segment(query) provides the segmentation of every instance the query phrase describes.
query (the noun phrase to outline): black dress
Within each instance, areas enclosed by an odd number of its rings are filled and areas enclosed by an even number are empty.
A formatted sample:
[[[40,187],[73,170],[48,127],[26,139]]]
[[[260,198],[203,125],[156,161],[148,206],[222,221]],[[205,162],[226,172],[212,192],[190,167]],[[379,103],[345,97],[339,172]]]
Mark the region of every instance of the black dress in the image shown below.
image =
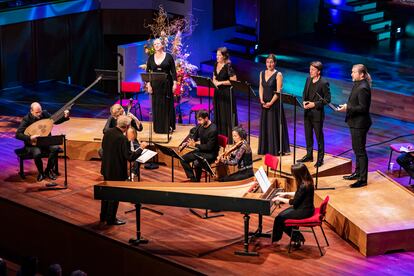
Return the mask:
[[[237,111],[236,106],[236,101],[234,95],[230,89],[231,85],[220,85],[214,94],[214,118],[219,134],[224,135],[229,139],[228,141],[231,145],[232,141],[232,128],[238,125]],[[217,62],[214,67],[214,76],[217,81],[228,81],[231,77],[235,75],[234,71],[230,63],[226,63],[217,74]],[[232,114],[234,114],[234,124],[232,124]]]
[[[174,59],[170,53],[166,53],[165,59],[159,65],[155,63],[154,55],[150,56],[147,61],[147,72],[162,73],[166,73],[168,78],[164,81],[151,81],[151,85],[153,90],[152,99],[152,110],[153,116],[154,132],[159,133],[168,133],[169,129],[175,130],[175,118],[174,99],[172,89],[173,81],[176,81],[176,71]]]
[[[262,107],[260,129],[258,154],[267,154],[278,155],[280,150],[280,144],[279,140],[280,134],[279,120],[280,108],[279,98],[271,107],[267,109]],[[262,81],[261,82],[263,89],[263,102],[270,102],[273,97],[277,87],[277,81],[276,77],[278,72],[276,71],[266,82],[265,76],[265,72],[261,71],[261,77]],[[282,153],[290,153],[289,140],[288,129],[284,112],[283,105],[282,106]]]

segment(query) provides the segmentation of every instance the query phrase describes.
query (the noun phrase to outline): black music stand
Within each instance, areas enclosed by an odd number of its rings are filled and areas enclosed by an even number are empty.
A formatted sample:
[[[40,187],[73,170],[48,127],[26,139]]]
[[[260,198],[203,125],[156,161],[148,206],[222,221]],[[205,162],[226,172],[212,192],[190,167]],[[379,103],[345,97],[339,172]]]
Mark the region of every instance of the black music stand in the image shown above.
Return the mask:
[[[99,69],[95,69],[95,72],[97,77],[102,76],[102,79],[100,80],[107,80],[114,81],[114,80],[118,81],[118,86],[117,84],[118,89],[119,99],[120,103],[122,103],[121,82],[122,84],[122,73],[121,71],[113,70]]]
[[[247,94],[248,96],[248,143],[250,143],[251,123],[251,91],[256,96],[253,89],[251,88],[251,84],[247,82],[243,82],[230,80],[230,82],[234,89],[235,89],[242,92]]]
[[[185,161],[184,160],[174,149],[166,147],[156,143],[153,144],[164,154],[171,157],[171,178],[173,183],[174,181],[174,158],[175,158],[181,161]]]
[[[61,134],[63,135],[50,136],[40,137],[37,138],[36,146],[41,147],[47,147],[55,145],[61,145],[63,144],[64,149],[63,153],[64,161],[64,183],[63,187],[58,187],[58,184],[54,182],[47,183],[45,187],[39,189],[39,191],[54,190],[61,190],[66,189],[68,188],[67,173],[67,165],[66,144],[66,140],[65,135]]]
[[[211,78],[207,77],[198,76],[194,75],[191,75],[192,80],[193,79],[197,86],[201,86],[208,87],[208,111],[210,115],[211,105],[211,94],[210,90],[211,88],[218,89],[216,85],[213,82]]]
[[[212,169],[208,161],[202,156],[195,153],[194,154],[194,155],[200,163],[202,167],[206,172],[212,176],[215,176],[215,174]],[[223,214],[219,214],[209,215],[209,210],[207,209],[205,209],[204,214],[201,214],[194,210],[194,209],[191,208],[189,209],[191,213],[202,219],[208,219],[212,218],[221,217],[225,215]]]
[[[147,82],[151,83],[153,81],[163,81],[167,79],[167,74],[162,72],[150,72],[146,73],[142,73],[140,74],[143,81],[149,83]],[[153,126],[152,105],[152,95],[151,93],[149,94],[150,100],[150,118],[151,126],[150,131],[150,135],[149,140],[150,138],[149,144],[153,143],[152,142],[152,132]],[[168,104],[167,111],[167,115],[168,113],[167,120],[168,124],[167,133],[167,141],[162,143],[167,143],[171,140],[170,133],[169,125],[170,123],[170,117],[171,109],[170,111],[171,106],[169,105]],[[155,91],[151,92],[154,93],[154,92]]]
[[[318,188],[319,169],[319,166],[316,166],[315,185],[315,189],[318,190],[335,190],[335,187],[328,187]],[[315,91],[316,95],[321,99],[323,103],[328,105],[333,111],[337,112],[338,110],[338,106],[336,106],[336,105],[326,101],[320,94]],[[320,142],[318,139],[318,146],[317,163],[318,161],[320,156],[319,155]]]
[[[280,148],[279,146],[280,153],[279,168],[279,172],[281,175],[282,161],[282,141],[283,137],[282,132],[282,127],[281,123],[282,117],[282,103],[284,103],[294,105],[294,139],[293,160],[293,164],[297,163],[296,162],[296,135],[297,115],[296,117],[297,112],[297,108],[298,106],[302,108],[303,108],[302,102],[299,101],[297,96],[296,96],[292,94],[288,94],[279,92],[274,92],[281,98],[279,99],[280,105],[279,114],[280,140]]]

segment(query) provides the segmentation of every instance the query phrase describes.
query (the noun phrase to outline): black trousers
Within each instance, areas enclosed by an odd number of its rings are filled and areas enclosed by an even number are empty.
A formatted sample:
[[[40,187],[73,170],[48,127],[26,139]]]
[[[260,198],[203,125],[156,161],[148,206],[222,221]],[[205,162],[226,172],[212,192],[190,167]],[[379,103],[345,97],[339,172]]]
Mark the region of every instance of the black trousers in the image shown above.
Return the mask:
[[[224,182],[233,181],[243,180],[251,177],[254,176],[254,173],[252,168],[248,169],[241,170],[229,175],[227,175],[219,179],[220,182]]]
[[[100,220],[103,221],[107,221],[105,222],[111,223],[115,221],[119,203],[118,201],[113,201],[103,200],[101,201],[101,205]]]
[[[201,178],[202,170],[204,168],[202,162],[199,161],[197,156],[200,156],[206,159],[209,164],[210,164],[216,160],[217,156],[217,155],[212,153],[208,153],[202,152],[194,151],[186,154],[181,157],[185,160],[184,161],[180,161],[183,167],[186,174],[187,178],[195,180],[199,182]],[[193,163],[194,171],[193,169],[189,163]]]
[[[272,236],[272,242],[274,242],[279,241],[282,237],[284,231],[290,238],[292,231],[293,227],[286,227],[284,222],[288,219],[302,219],[313,216],[312,215],[314,210],[294,209],[293,207],[289,207],[278,214],[274,221]],[[292,237],[292,238],[295,242],[302,234],[297,232],[297,236]],[[297,227],[293,228],[297,230]]]
[[[359,180],[366,182],[368,173],[368,156],[366,150],[366,143],[367,135],[369,128],[350,128],[351,137],[352,141],[352,148],[355,155],[356,162],[356,166],[355,171],[359,176]]]
[[[304,122],[305,134],[306,142],[307,156],[309,157],[313,157],[313,145],[314,143],[313,134],[314,132],[316,137],[318,148],[318,161],[324,159],[324,143],[323,124],[323,120],[319,121],[314,121],[311,117],[307,116],[304,117]]]
[[[30,153],[32,154],[36,166],[39,174],[43,174],[44,173],[43,168],[43,163],[41,157],[42,152],[49,152],[48,160],[47,165],[45,172],[49,172],[51,170],[55,168],[60,147],[57,145],[46,147],[26,146],[26,150]]]

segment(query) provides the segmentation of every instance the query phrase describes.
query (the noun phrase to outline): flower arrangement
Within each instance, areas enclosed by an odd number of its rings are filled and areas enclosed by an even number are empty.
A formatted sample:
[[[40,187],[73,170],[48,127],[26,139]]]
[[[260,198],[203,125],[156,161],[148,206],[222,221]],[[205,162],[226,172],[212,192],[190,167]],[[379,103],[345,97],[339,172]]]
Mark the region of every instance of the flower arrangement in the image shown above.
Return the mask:
[[[145,53],[149,55],[153,54],[155,51],[152,45],[152,40],[156,38],[163,40],[166,51],[172,54],[175,60],[177,75],[177,85],[174,94],[177,98],[188,95],[193,86],[191,75],[196,74],[198,67],[190,63],[188,59],[190,55],[187,45],[184,44],[183,39],[186,37],[191,35],[195,25],[195,21],[191,16],[188,18],[177,18],[171,21],[169,20],[168,15],[164,8],[160,6],[153,23],[145,26],[151,30],[151,37],[148,42],[144,47]],[[145,65],[140,67],[145,69]]]

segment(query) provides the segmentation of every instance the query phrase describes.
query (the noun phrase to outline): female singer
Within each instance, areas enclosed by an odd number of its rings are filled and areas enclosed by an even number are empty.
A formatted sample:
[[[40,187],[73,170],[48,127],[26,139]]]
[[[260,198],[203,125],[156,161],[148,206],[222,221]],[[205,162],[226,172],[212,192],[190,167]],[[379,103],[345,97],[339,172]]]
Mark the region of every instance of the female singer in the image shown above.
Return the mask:
[[[176,71],[175,62],[171,54],[165,52],[163,41],[160,39],[155,39],[153,43],[155,53],[148,58],[147,62],[146,71],[156,73],[167,73],[167,79],[162,81],[151,81],[147,86],[148,92],[152,94],[152,107],[154,132],[159,133],[166,133],[175,130],[175,115],[173,91],[175,90],[177,77],[176,76]]]
[[[145,142],[139,142],[138,139],[137,131],[134,127],[129,127],[127,131],[126,135],[130,144],[130,150],[133,152],[142,152],[147,147],[147,143]],[[131,170],[131,181],[134,181],[135,176],[138,175],[140,163],[139,162],[135,160],[132,165]]]
[[[231,85],[230,80],[238,80],[231,65],[227,48],[222,47],[217,50],[216,57],[217,61],[214,67],[213,82],[218,88],[214,94],[214,116],[215,124],[217,125],[218,133],[224,135],[229,138],[229,143],[232,143],[231,131],[233,127],[238,125],[236,105],[236,101],[234,96],[230,89]]]
[[[267,154],[278,155],[281,150],[283,154],[290,152],[288,130],[285,116],[283,106],[280,114],[280,106],[279,97],[275,92],[281,92],[283,85],[283,77],[281,72],[279,72],[275,69],[276,61],[276,57],[274,54],[270,54],[266,59],[266,70],[260,73],[260,78],[259,93],[261,106],[262,108],[260,129],[258,154]],[[280,115],[281,113],[282,137],[282,149],[280,149]]]
[[[238,165],[238,171],[230,175],[225,176],[219,179],[219,181],[223,182],[241,180],[254,176],[253,168],[252,155],[252,151],[249,145],[246,140],[247,134],[245,130],[241,127],[235,127],[232,132],[232,136],[235,144],[241,143],[236,151],[230,154],[228,159],[220,158],[217,162],[217,164],[220,160],[222,164],[227,165]]]
[[[312,216],[314,212],[314,189],[313,180],[306,166],[302,163],[292,164],[291,171],[297,183],[297,192],[286,192],[278,193],[276,197],[271,200],[287,203],[292,206],[279,213],[274,222],[272,237],[272,242],[280,241],[283,233],[284,232],[291,237],[292,229],[291,227],[286,227],[284,223],[286,219],[304,219]],[[295,247],[298,247],[306,241],[300,232],[294,232],[292,239],[295,243]],[[291,200],[284,197],[293,197]]]

